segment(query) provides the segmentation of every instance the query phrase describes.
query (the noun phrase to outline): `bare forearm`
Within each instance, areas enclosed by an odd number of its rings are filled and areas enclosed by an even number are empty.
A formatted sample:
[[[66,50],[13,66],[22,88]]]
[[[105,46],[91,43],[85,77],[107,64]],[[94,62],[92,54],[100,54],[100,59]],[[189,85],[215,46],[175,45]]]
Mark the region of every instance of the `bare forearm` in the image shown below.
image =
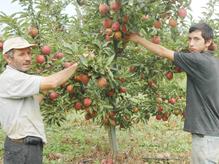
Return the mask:
[[[59,86],[67,81],[75,72],[77,68],[77,64],[73,64],[73,65],[63,70],[53,74],[47,77],[44,77],[41,83],[40,90],[42,91],[57,88],[55,87]]]
[[[50,78],[51,81],[56,81],[57,85],[58,86],[59,86],[65,82],[75,73],[76,69],[76,67],[70,67],[54,74],[51,75],[47,78]]]
[[[160,45],[156,44],[153,43],[143,38],[139,37],[138,38],[138,39],[133,42],[135,42],[141,45],[150,51],[154,53],[159,56],[167,58],[171,60],[173,60],[174,55],[174,51],[168,49]]]

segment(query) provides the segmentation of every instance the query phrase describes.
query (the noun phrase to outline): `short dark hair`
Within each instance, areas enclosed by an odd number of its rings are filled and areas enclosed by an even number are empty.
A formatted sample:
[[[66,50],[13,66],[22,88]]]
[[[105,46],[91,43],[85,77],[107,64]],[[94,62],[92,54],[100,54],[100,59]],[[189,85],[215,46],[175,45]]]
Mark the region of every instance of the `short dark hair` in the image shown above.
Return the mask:
[[[211,39],[213,40],[214,37],[213,30],[208,24],[204,23],[198,23],[196,24],[191,26],[189,30],[189,33],[191,33],[197,30],[201,31],[202,33],[202,37],[203,37],[205,41],[207,41]]]

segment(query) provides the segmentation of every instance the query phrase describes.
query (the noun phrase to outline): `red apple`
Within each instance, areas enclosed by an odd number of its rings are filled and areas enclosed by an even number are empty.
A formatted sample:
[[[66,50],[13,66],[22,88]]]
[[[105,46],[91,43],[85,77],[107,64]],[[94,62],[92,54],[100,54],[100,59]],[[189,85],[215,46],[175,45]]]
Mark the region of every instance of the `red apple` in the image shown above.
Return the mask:
[[[127,32],[127,28],[125,24],[123,24],[122,27],[122,32],[125,33]]]
[[[45,57],[42,55],[37,55],[36,58],[36,62],[39,64],[41,64],[45,62]]]
[[[176,99],[175,98],[171,98],[167,101],[171,104],[175,104],[176,103]]]
[[[106,28],[110,28],[111,27],[113,22],[112,19],[107,18],[103,20],[103,26],[106,30]]]
[[[162,113],[163,109],[163,107],[162,106],[158,106],[158,112],[161,113]]]
[[[119,31],[120,29],[120,23],[118,22],[114,22],[112,25],[112,30],[115,31]]]
[[[58,52],[55,54],[55,58],[60,59],[64,57],[64,54],[60,52]]]
[[[181,7],[178,11],[178,15],[183,18],[187,16],[187,13],[186,9],[182,7],[182,9]]]
[[[76,110],[80,110],[82,108],[82,104],[80,102],[76,102],[74,105],[74,107]]]
[[[74,92],[73,85],[69,84],[66,88],[66,91],[71,94],[72,93]]]
[[[165,75],[168,80],[172,80],[173,78],[173,72],[169,71],[165,74]]]
[[[45,55],[49,55],[51,52],[51,50],[49,46],[48,45],[44,45],[41,49],[41,52]]]
[[[173,28],[175,28],[177,25],[177,21],[175,19],[171,18],[169,21],[169,25]]]
[[[153,25],[155,28],[160,29],[162,25],[160,21],[158,20],[156,20]]]
[[[169,113],[164,113],[162,116],[162,120],[165,121],[167,121],[169,117]]]
[[[111,9],[115,12],[119,11],[121,7],[121,3],[117,1],[113,2],[112,2],[110,6]]]
[[[119,92],[122,93],[126,93],[127,89],[124,87],[120,87],[120,88]]]
[[[36,27],[32,26],[31,25],[28,29],[28,34],[33,37],[36,37],[38,34],[38,29]]]
[[[157,120],[161,120],[162,119],[162,115],[158,114],[156,114],[156,118]]]
[[[57,92],[54,91],[49,94],[49,98],[53,101],[57,99],[59,95]]]
[[[85,98],[83,101],[83,103],[85,107],[89,107],[91,105],[92,101],[90,98]]]
[[[99,80],[98,78],[96,82],[98,87],[100,88],[104,88],[108,85],[107,81],[105,77],[100,77]]]
[[[116,90],[112,89],[107,93],[107,96],[112,97],[114,95],[115,91]]]
[[[151,38],[151,42],[155,44],[160,44],[161,38],[160,40],[160,36],[154,36]]]
[[[103,3],[99,5],[99,11],[101,15],[105,15],[109,10],[109,6],[107,4]]]
[[[85,85],[87,85],[90,79],[88,75],[84,74],[80,74],[79,77],[79,81],[83,83]]]

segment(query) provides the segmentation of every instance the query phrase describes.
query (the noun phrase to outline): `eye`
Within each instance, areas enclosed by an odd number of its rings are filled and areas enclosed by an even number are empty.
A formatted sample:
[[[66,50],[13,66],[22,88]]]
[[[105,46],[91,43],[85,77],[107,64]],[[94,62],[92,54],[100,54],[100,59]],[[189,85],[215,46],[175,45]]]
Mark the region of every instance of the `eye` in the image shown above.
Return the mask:
[[[25,54],[24,53],[20,53],[19,56],[24,56]]]
[[[27,55],[31,56],[31,51],[30,51],[26,53],[29,54]]]
[[[200,40],[200,38],[196,37],[193,39],[196,41]]]

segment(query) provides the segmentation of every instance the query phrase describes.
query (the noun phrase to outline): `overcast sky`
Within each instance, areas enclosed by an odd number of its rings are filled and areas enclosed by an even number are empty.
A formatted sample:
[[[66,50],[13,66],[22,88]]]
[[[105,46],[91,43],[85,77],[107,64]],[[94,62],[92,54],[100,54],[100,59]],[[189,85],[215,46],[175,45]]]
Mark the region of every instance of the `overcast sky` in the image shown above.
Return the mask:
[[[9,15],[15,12],[19,11],[23,10],[22,9],[17,2],[11,3],[11,0],[0,0],[0,11],[2,11],[7,14]],[[202,7],[206,5],[205,4],[209,1],[207,0],[192,0],[191,6],[192,12],[193,17],[196,19],[198,19],[199,16],[201,16]],[[68,13],[72,13],[72,11],[73,7],[71,6],[67,8],[66,12]]]

